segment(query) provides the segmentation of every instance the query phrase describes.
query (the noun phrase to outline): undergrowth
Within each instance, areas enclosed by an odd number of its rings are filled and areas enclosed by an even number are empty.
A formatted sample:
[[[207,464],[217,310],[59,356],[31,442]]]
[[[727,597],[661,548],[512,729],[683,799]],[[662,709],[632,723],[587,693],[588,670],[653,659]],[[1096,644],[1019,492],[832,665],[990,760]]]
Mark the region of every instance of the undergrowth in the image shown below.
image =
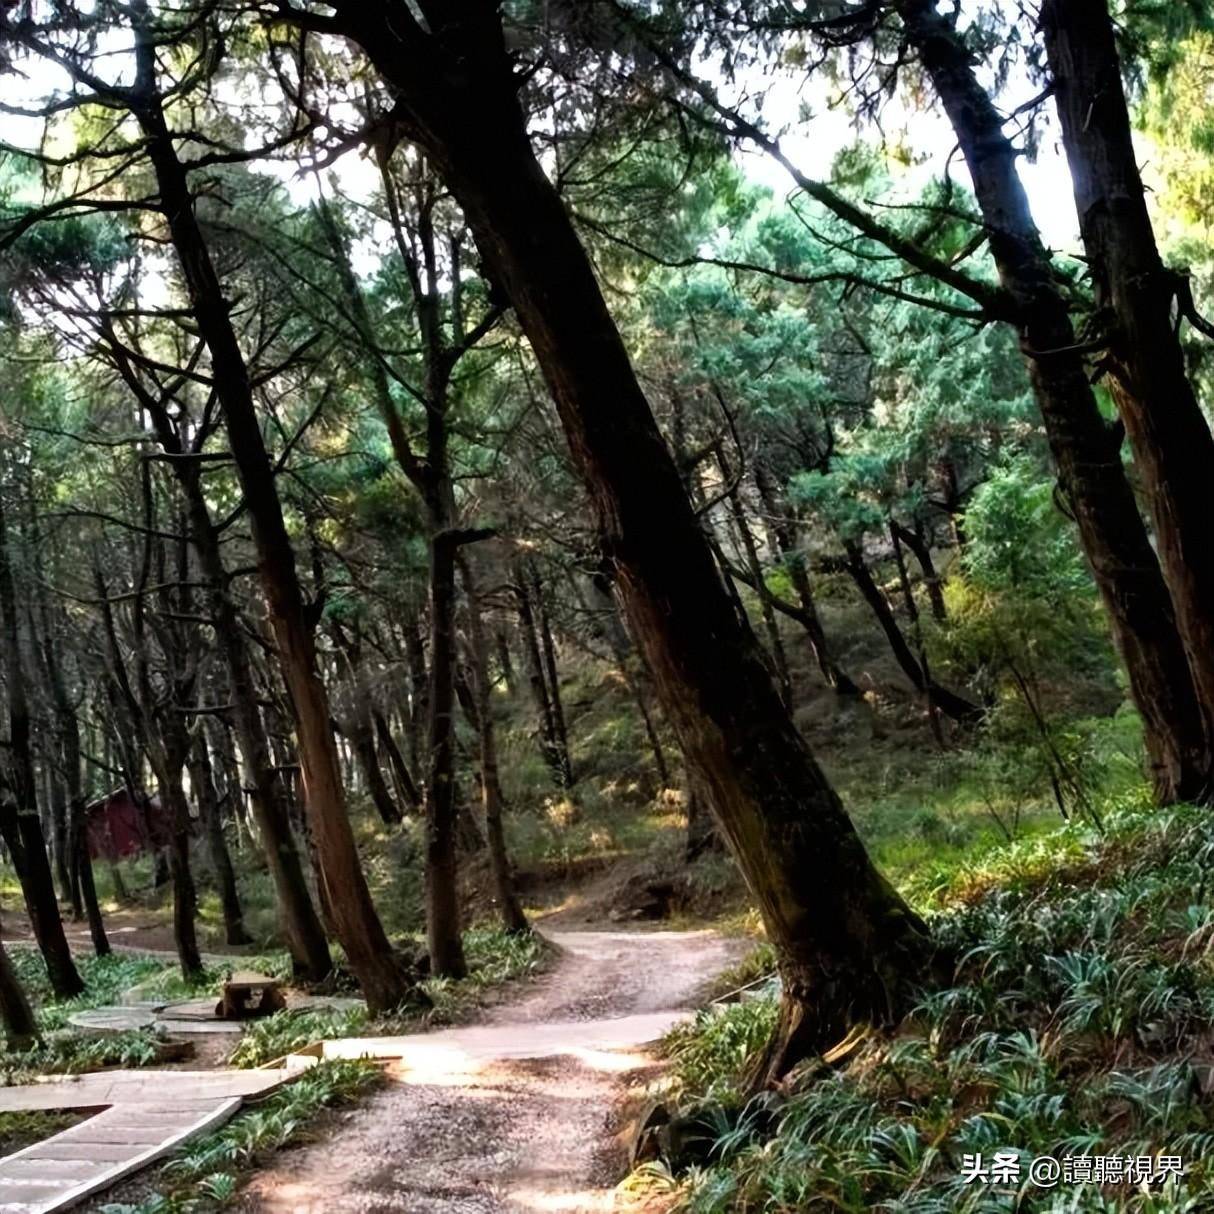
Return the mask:
[[[415,1010],[371,1019],[363,1007],[287,1010],[250,1023],[231,1057],[232,1064],[241,1067],[257,1067],[319,1040],[357,1036],[386,1035],[418,1031],[420,1024],[446,1023],[458,1019],[483,1002],[488,990],[537,973],[548,955],[548,947],[538,934],[517,935],[492,927],[476,927],[464,932],[463,941],[469,972],[465,979],[432,978],[421,984],[433,1005],[422,1013]]]
[[[897,1211],[901,1214],[1029,1210],[1151,1213],[1214,1210],[1214,1034],[1214,827],[1206,810],[1146,813],[1135,808],[1108,813],[1105,834],[1079,824],[1010,845],[976,865],[918,891],[939,909],[931,918],[936,938],[956,963],[951,985],[926,992],[894,1038],[871,1041],[843,1070],[825,1070],[781,1104],[771,1133],[770,1104],[743,1106],[739,1080],[746,1059],[765,1038],[775,1014],[774,996],[707,1012],[667,1039],[682,1108],[708,1108],[705,1125],[720,1124],[706,1159],[684,1177],[683,1208],[696,1214]],[[1060,1158],[1180,1156],[1188,1167],[1184,1182],[1079,1184],[1050,1191],[1027,1182],[1028,1163],[1045,1155]],[[1013,1152],[1020,1166],[1020,1183],[965,1183],[964,1156],[982,1154],[988,1163],[996,1151]]]

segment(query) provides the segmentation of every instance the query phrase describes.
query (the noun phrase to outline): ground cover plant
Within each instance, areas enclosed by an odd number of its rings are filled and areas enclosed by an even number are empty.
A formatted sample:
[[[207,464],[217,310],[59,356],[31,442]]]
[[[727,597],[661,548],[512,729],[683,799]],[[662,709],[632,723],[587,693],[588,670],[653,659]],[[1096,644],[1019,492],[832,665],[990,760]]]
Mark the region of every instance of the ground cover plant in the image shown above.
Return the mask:
[[[933,935],[955,960],[950,981],[924,994],[893,1038],[869,1041],[835,1069],[822,1065],[800,1076],[772,1119],[768,1100],[746,1103],[746,1070],[770,1032],[776,1005],[771,995],[706,1011],[667,1040],[684,1108],[705,1108],[701,1162],[684,1179],[683,1207],[701,1214],[818,1210],[961,1211],[1042,1210],[1127,1211],[1203,1210],[1214,1200],[1214,1116],[1211,1036],[1214,1031],[1214,890],[1208,877],[1214,852],[1214,826],[1202,810],[1153,811],[1124,806],[1107,811],[1103,832],[1081,823],[1003,847],[931,892]],[[1182,1157],[1187,1168],[1182,1182],[1081,1184],[1058,1194],[1028,1183],[1029,1162],[1042,1156]],[[965,1182],[965,1156],[1015,1151],[1022,1175],[1002,1184]]]

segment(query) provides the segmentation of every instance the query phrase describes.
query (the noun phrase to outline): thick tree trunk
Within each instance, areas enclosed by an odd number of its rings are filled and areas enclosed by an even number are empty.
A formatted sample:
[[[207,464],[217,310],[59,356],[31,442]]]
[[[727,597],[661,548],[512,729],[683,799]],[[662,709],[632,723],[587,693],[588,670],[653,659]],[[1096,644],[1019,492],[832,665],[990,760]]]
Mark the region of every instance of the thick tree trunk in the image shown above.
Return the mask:
[[[1047,0],[1041,11],[1041,23],[1087,261],[1095,290],[1097,313],[1107,327],[1108,342],[1101,365],[1126,430],[1154,526],[1156,544],[1204,718],[1208,743],[1214,748],[1214,542],[1210,541],[1214,506],[1214,437],[1186,371],[1178,326],[1172,319],[1173,304],[1186,289],[1179,275],[1164,266],[1156,244],[1134,146],[1120,63],[1107,0]]]
[[[410,757],[414,770],[420,774],[426,770],[428,762],[425,752],[425,725],[428,715],[428,672],[421,620],[412,620],[405,627],[406,653],[410,684],[410,701],[408,714]]]
[[[146,139],[162,205],[200,335],[210,351],[214,388],[222,409],[258,555],[261,582],[295,716],[305,799],[324,891],[338,935],[372,1012],[390,1011],[416,995],[416,988],[388,939],[371,900],[347,812],[327,697],[317,672],[314,633],[305,608],[270,458],[261,432],[249,373],[231,322],[231,314],[194,211],[194,201],[163,112],[155,76],[155,53],[145,5],[137,4],[135,111]]]
[[[468,651],[470,659],[471,693],[475,708],[475,721],[480,747],[480,780],[490,862],[496,900],[503,927],[510,932],[528,932],[530,928],[515,891],[513,873],[507,850],[503,824],[504,797],[501,788],[496,747],[496,737],[488,662],[488,649],[477,586],[470,562],[465,555],[459,558],[460,573],[468,606]]]
[[[1003,129],[1004,120],[975,76],[970,53],[948,17],[938,12],[932,0],[903,0],[899,7],[907,33],[949,116],[971,174],[1000,280],[1015,302],[1022,347],[1063,492],[1073,512],[1083,547],[1110,618],[1114,640],[1126,666],[1132,695],[1142,717],[1157,799],[1163,803],[1201,796],[1209,789],[1212,760],[1186,655],[1178,633],[1171,599],[1121,462],[1118,437],[1100,416],[1068,309],[1033,218],[1016,167],[1017,152]]]
[[[63,927],[39,813],[31,741],[31,727],[14,576],[5,513],[0,502],[0,613],[2,617],[4,669],[8,701],[11,799],[0,812],[7,820],[4,838],[12,851],[32,930],[47,967],[52,988],[60,999],[73,998],[85,989],[74,964]]]
[[[31,1006],[2,941],[0,941],[0,1018],[3,1022],[6,1045],[10,1052],[26,1050],[34,1046],[39,1038],[37,1023]]]
[[[196,930],[197,896],[191,868],[190,847],[190,815],[181,777],[184,761],[184,750],[168,743],[164,746],[163,767],[159,773],[161,800],[170,825],[171,839],[166,851],[173,892],[173,926],[174,940],[183,977],[188,981],[195,979],[203,972]]]
[[[210,755],[204,733],[199,729],[192,741],[189,764],[191,786],[198,806],[212,869],[219,892],[225,928],[225,940],[228,945],[243,945],[252,941],[243,924],[243,915],[235,872],[228,849]]]
[[[109,955],[111,951],[97,894],[87,835],[85,816],[86,801],[81,769],[81,744],[79,724],[76,714],[63,686],[57,662],[51,661],[52,691],[56,705],[68,803],[68,840],[72,869],[73,899],[79,896],[88,922],[94,951],[97,956]],[[115,890],[116,896],[121,890],[120,883]]]
[[[564,207],[533,154],[516,92],[518,84],[495,9],[433,10],[438,34],[424,34],[406,3],[400,2],[342,9],[341,21],[394,86],[415,137],[439,167],[475,233],[487,269],[511,298],[553,395],[576,462],[596,508],[604,553],[612,561],[633,637],[644,651],[666,714],[748,880],[780,958],[785,994],[784,1024],[769,1057],[772,1078],[807,1052],[837,1040],[857,1019],[888,1023],[898,1017],[922,973],[928,942],[924,927],[872,865],[841,804],[788,716],[752,632],[737,618],[690,503]]]

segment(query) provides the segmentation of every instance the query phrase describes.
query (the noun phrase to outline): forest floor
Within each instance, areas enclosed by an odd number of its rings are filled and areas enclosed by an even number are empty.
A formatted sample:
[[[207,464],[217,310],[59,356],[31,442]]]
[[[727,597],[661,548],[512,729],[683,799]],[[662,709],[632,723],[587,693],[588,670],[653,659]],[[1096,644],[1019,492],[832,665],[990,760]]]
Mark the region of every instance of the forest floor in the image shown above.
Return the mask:
[[[282,1154],[249,1184],[239,1208],[249,1214],[378,1214],[496,1214],[507,1211],[589,1212],[613,1209],[613,1188],[625,1170],[625,1148],[620,1135],[628,1108],[641,1086],[661,1071],[640,1039],[629,1048],[607,1051],[588,1049],[524,1059],[449,1052],[443,1063],[424,1069],[393,1067],[389,1086],[355,1109],[331,1115],[331,1125],[317,1127],[323,1140]],[[558,961],[522,997],[494,1008],[480,1023],[498,1029],[502,1054],[560,1049],[561,1026],[692,1008],[706,985],[747,951],[749,942],[710,932],[564,930],[545,924],[545,933],[559,951]],[[493,1035],[480,1034],[481,1049]]]

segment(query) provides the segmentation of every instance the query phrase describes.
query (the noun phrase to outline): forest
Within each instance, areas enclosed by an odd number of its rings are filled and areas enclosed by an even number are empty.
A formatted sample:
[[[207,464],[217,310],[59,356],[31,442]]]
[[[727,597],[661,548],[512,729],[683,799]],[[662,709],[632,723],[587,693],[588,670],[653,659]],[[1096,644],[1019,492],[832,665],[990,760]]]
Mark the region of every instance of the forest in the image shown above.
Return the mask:
[[[259,1211],[1135,1212],[1214,1210],[1214,316],[1214,5],[1194,0],[0,0],[0,1206],[165,1214]]]

